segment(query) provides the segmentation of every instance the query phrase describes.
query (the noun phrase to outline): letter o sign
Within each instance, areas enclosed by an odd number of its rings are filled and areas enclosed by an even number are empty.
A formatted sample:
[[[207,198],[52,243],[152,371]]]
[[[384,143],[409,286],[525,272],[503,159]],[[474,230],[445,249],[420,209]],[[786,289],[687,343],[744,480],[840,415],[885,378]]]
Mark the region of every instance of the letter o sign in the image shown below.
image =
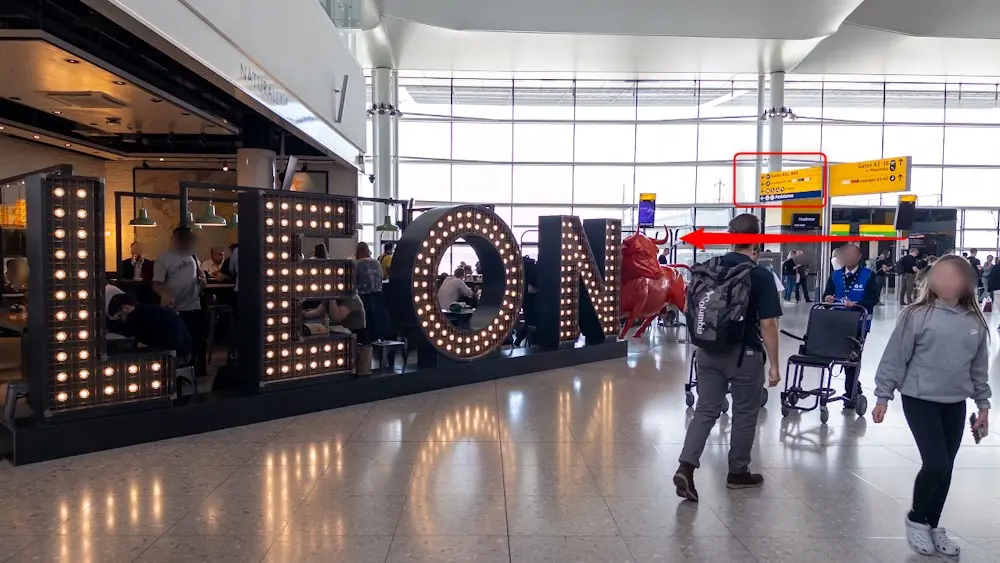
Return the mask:
[[[394,314],[412,338],[419,338],[449,359],[466,361],[478,359],[497,349],[509,336],[517,323],[523,299],[523,260],[519,246],[509,226],[493,211],[481,206],[461,205],[433,209],[420,215],[407,227],[397,245],[390,272],[390,282]],[[453,313],[446,309],[451,304],[439,304],[437,280],[443,255],[452,245],[462,240],[475,250],[482,272],[482,289],[475,311]]]

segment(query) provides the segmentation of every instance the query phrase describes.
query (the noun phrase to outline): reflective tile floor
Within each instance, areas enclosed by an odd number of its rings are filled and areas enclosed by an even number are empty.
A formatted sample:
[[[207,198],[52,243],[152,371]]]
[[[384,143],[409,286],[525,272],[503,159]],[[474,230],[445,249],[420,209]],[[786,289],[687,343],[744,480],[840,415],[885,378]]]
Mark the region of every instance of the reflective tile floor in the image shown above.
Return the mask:
[[[25,467],[0,466],[0,561],[130,562],[501,562],[870,563],[933,560],[912,555],[901,538],[903,518],[917,467],[917,453],[897,405],[882,426],[835,410],[827,426],[820,425],[817,411],[781,420],[776,389],[762,412],[754,460],[768,481],[760,490],[729,491],[724,488],[729,419],[722,417],[697,475],[702,502],[696,505],[677,500],[670,482],[688,418],[683,392],[690,349],[676,342],[675,332],[658,329],[624,360],[525,376]],[[1000,436],[993,435],[978,447],[969,441],[959,455],[952,493],[943,522],[960,540],[965,562],[1000,561]],[[880,308],[864,361],[863,379],[869,382],[897,308]],[[806,306],[788,305],[783,327],[801,332]],[[793,342],[785,339],[783,354],[794,352]]]

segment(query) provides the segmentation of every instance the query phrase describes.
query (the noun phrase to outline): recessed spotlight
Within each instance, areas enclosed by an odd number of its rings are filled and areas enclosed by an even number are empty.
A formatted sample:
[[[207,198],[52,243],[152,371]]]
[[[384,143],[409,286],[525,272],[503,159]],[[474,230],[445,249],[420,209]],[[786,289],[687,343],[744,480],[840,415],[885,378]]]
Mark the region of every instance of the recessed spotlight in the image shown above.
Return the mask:
[[[158,103],[162,102],[162,99],[158,98],[152,98],[151,101],[153,103]]]
[[[165,160],[165,158],[161,157],[157,160],[159,160],[159,162],[164,162]]]
[[[70,147],[72,146],[71,143],[65,143],[65,147]]]
[[[117,85],[122,86],[126,85],[126,82],[121,80],[116,80],[112,82]]]
[[[58,110],[54,110],[52,113],[56,115],[61,115],[62,112]]]
[[[0,126],[0,131],[4,130],[4,126]]]
[[[70,64],[79,64],[80,61],[76,59],[70,58],[66,59],[64,61]]]
[[[224,171],[229,171],[229,168],[227,164],[223,164],[222,169]]]
[[[38,135],[33,135],[33,139],[38,140],[40,139],[40,136]]]

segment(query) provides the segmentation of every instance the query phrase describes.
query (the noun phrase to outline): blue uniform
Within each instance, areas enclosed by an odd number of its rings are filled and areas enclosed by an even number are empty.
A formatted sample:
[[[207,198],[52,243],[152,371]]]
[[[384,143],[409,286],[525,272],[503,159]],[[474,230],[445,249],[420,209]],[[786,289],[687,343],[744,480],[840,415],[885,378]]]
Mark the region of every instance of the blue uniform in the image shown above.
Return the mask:
[[[856,273],[852,275],[847,274],[845,269],[833,271],[831,277],[834,288],[834,297],[838,300],[847,300],[864,305],[868,316],[864,329],[866,334],[870,329],[873,309],[864,304],[864,299],[867,284],[874,274],[870,269],[863,267],[859,267]]]

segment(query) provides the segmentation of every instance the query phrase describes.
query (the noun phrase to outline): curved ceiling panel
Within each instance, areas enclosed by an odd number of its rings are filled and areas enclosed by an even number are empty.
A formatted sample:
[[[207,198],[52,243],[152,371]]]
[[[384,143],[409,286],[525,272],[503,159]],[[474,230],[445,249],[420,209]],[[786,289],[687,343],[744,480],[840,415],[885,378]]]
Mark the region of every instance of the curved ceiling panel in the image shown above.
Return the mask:
[[[1000,42],[989,39],[964,39],[908,36],[897,33],[846,24],[835,34],[825,39],[794,69],[797,74],[847,74],[1000,77]]]
[[[622,0],[616,3],[605,0],[510,0],[499,2],[487,0],[381,0],[383,15],[453,30],[589,34],[743,38],[801,40],[821,37],[834,33],[849,14],[860,4],[862,0],[759,0],[752,2],[737,0]]]
[[[384,22],[399,68],[409,70],[601,73],[636,74],[657,73],[710,73],[769,72],[795,67],[822,39],[798,40],[733,39],[685,37],[668,37],[457,31],[386,17]]]
[[[913,36],[985,39],[1000,39],[1000,3],[996,0],[963,0],[959,3],[936,0],[865,0],[846,21],[859,26],[879,29]]]

